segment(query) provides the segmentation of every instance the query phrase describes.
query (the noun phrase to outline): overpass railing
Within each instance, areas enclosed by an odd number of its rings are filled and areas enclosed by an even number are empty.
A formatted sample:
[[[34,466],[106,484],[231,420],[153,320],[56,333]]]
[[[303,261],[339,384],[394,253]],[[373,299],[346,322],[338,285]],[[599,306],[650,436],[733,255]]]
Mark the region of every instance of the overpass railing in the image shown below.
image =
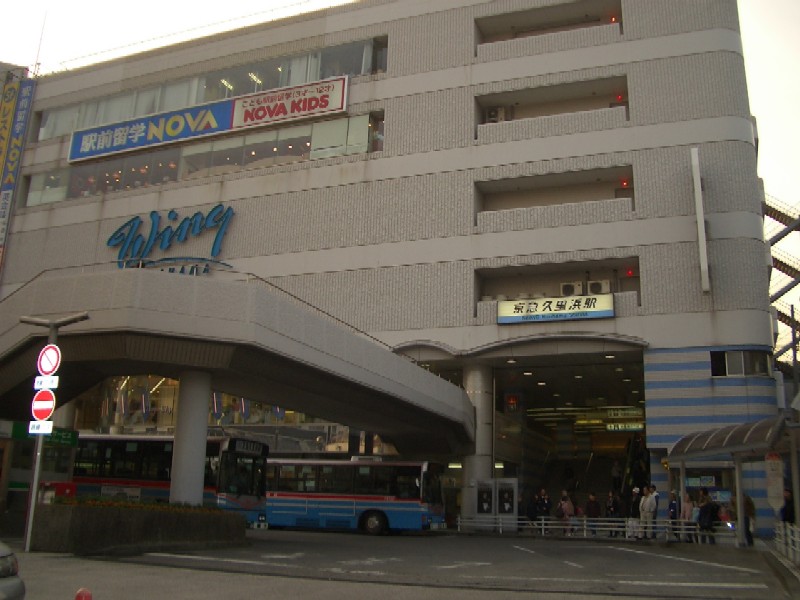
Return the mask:
[[[551,517],[540,517],[536,519],[499,515],[479,515],[472,517],[459,516],[456,525],[459,533],[476,533],[480,532],[517,535],[522,534],[557,537],[578,537],[582,538],[605,537],[634,540],[645,537],[665,542],[683,542],[736,544],[735,522],[716,522],[712,530],[701,530],[696,522],[664,519],[655,519],[646,532],[640,519],[612,518],[595,518],[577,517],[567,520]]]

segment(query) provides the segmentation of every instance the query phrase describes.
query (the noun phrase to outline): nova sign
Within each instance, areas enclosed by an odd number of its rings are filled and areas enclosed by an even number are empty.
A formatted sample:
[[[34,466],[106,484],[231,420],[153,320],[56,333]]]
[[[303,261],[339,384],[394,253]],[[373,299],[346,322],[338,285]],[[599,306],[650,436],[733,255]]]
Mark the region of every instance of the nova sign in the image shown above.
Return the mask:
[[[137,216],[127,221],[110,236],[107,242],[107,247],[118,248],[117,262],[120,268],[135,266],[149,266],[161,263],[215,262],[228,266],[216,260],[220,253],[223,240],[234,213],[233,209],[220,204],[210,209],[206,215],[199,211],[181,219],[177,211],[171,210],[167,213],[166,222],[162,228],[162,214],[153,210],[149,216],[149,231],[144,220]],[[154,260],[149,258],[156,246],[163,251],[169,250],[174,243],[181,244],[193,237],[198,237],[210,230],[216,230],[208,258],[192,257],[171,257]]]

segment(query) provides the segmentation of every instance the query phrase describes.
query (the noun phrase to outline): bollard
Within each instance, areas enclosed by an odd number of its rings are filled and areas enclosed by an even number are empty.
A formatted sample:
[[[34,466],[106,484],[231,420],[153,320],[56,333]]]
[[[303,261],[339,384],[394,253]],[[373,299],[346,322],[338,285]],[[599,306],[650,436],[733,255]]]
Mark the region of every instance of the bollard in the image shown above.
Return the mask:
[[[76,593],[75,600],[92,600],[92,595],[91,591],[86,588],[80,588]]]

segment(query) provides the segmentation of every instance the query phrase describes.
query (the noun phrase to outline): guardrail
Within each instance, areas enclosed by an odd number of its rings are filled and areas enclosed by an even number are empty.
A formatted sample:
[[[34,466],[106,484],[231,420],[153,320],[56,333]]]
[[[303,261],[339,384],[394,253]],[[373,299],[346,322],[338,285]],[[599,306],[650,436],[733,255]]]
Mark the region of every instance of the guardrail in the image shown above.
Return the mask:
[[[486,532],[517,535],[522,534],[555,537],[607,537],[623,539],[652,539],[668,542],[722,543],[736,544],[735,522],[716,522],[712,531],[702,531],[696,522],[664,519],[656,520],[644,531],[642,522],[638,519],[612,518],[602,518],[592,519],[584,517],[577,517],[567,520],[551,517],[542,517],[532,520],[525,517],[519,517],[499,515],[480,515],[473,517],[458,516],[457,531],[461,533]]]
[[[775,526],[775,541],[776,550],[795,565],[800,567],[800,527],[779,521]]]

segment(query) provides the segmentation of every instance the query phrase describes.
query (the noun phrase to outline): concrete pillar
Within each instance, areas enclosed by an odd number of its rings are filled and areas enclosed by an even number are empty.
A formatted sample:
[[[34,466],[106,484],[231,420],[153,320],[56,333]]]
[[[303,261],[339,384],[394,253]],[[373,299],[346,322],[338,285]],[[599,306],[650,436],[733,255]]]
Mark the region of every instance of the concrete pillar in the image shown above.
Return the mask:
[[[208,405],[211,394],[211,376],[207,372],[187,371],[180,374],[180,381],[171,474],[170,503],[175,504],[180,503],[194,505],[201,505],[203,501],[203,489],[205,465],[205,455],[207,439]]]
[[[463,382],[464,388],[475,409],[476,418],[475,445],[474,454],[465,457],[463,468],[463,481],[461,505],[461,514],[466,517],[474,517],[477,513],[476,487],[478,481],[491,479],[493,475],[494,410],[493,377],[491,367],[483,365],[465,365],[463,373]]]

